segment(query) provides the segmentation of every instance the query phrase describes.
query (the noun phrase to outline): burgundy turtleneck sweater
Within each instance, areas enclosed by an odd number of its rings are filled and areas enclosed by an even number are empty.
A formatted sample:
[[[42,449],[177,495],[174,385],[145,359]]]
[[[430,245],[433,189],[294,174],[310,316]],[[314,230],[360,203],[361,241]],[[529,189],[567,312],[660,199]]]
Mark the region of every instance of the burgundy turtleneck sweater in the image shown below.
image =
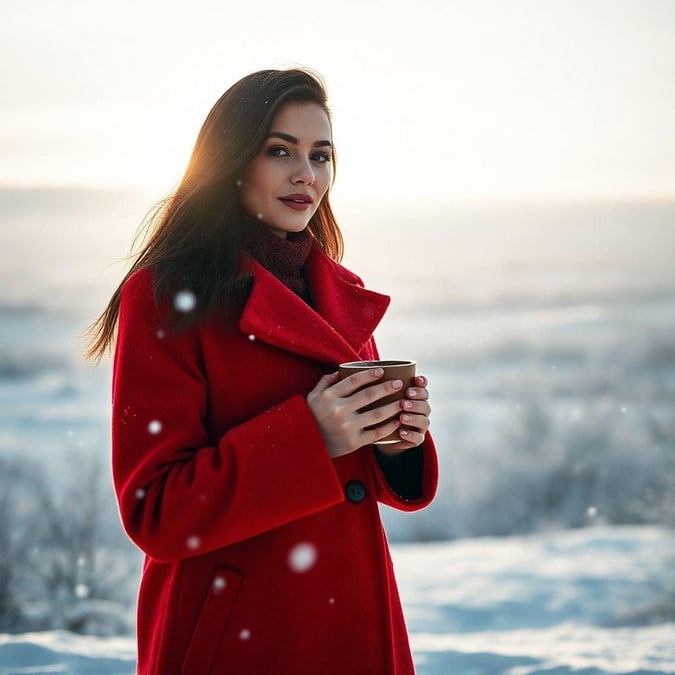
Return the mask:
[[[306,302],[311,305],[310,292],[304,274],[304,266],[312,246],[312,238],[306,228],[299,232],[289,232],[286,238],[282,238],[274,234],[265,225],[257,224],[254,233],[254,249],[251,254],[272,274]]]

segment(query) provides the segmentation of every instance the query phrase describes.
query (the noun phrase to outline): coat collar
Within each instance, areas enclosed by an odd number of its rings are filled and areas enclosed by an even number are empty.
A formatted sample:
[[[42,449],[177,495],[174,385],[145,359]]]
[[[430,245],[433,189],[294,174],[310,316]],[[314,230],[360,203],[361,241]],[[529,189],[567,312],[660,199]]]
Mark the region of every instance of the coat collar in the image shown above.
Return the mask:
[[[247,267],[253,279],[251,291],[243,310],[239,324],[241,330],[269,344],[317,361],[333,364],[360,359],[359,352],[372,335],[390,303],[390,297],[364,288],[360,279],[332,259],[314,243],[305,266],[305,270],[312,301],[311,307],[296,295],[252,257],[247,256]]]

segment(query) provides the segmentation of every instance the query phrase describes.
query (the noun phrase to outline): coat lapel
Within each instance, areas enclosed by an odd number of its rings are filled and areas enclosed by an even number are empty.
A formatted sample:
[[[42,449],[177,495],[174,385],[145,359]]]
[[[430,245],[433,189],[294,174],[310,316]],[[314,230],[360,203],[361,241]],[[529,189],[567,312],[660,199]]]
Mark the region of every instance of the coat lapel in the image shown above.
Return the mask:
[[[318,246],[313,245],[305,269],[313,306],[309,306],[254,259],[249,258],[248,267],[253,277],[252,288],[239,322],[241,330],[279,348],[322,362],[333,364],[359,359],[359,352],[370,337],[387,309],[390,300],[388,296],[362,288],[356,276],[327,256]]]

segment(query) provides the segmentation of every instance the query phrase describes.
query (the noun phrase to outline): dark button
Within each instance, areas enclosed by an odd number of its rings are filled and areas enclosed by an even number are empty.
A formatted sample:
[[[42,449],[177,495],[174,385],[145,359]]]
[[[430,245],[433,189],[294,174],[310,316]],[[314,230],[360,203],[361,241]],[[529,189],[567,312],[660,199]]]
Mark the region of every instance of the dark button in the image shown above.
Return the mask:
[[[348,500],[353,503],[359,503],[365,498],[366,492],[365,484],[358,480],[350,480],[345,487],[345,493]]]

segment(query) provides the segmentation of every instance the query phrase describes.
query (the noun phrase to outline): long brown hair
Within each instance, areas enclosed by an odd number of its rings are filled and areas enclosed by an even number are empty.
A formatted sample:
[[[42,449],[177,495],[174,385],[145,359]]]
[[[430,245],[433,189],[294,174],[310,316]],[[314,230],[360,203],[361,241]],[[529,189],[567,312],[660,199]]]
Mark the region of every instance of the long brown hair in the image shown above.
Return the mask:
[[[243,284],[239,275],[242,250],[251,251],[253,246],[251,216],[243,210],[236,187],[236,179],[261,149],[279,106],[292,101],[318,103],[331,120],[325,87],[319,75],[305,69],[292,68],[285,70],[262,70],[243,77],[225,92],[210,110],[200,130],[186,170],[177,188],[152,208],[133,240],[129,259],[135,260],[113,294],[105,310],[87,329],[84,335],[89,343],[84,355],[98,363],[106,351],[112,349],[119,313],[121,293],[126,280],[137,270],[151,266],[155,270],[153,290],[155,302],[179,288],[190,288],[197,300],[195,311],[176,313],[171,317],[174,329],[180,330],[207,319],[216,308],[225,309],[229,300]],[[335,260],[342,260],[343,239],[330,205],[327,192],[308,225],[308,231],[320,247]],[[134,253],[138,241],[142,247]]]

